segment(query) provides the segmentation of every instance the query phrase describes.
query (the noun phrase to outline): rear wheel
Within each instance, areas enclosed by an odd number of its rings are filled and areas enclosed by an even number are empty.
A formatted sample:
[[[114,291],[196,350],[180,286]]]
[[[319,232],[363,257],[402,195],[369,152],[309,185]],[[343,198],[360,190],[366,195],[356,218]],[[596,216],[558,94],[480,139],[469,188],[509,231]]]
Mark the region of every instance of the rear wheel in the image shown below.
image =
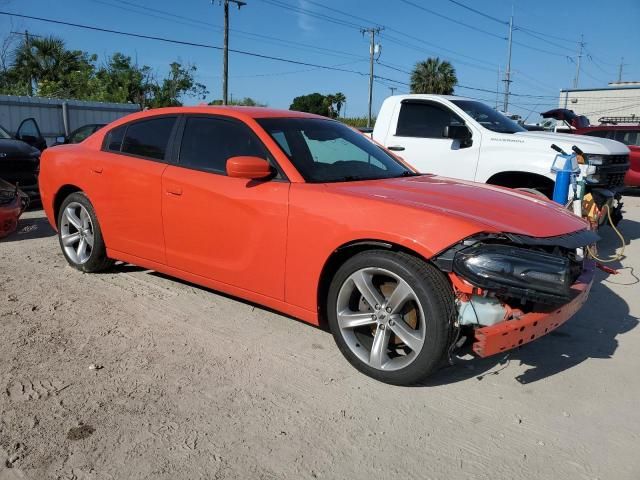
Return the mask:
[[[63,202],[60,209],[58,219],[58,237],[64,255],[69,264],[75,268],[88,273],[101,271],[111,266],[114,262],[107,258],[105,246],[99,224],[93,206],[84,193],[76,192],[68,196]]]
[[[422,381],[439,365],[447,350],[454,311],[454,296],[450,285],[442,273],[434,267],[414,257],[403,253],[375,250],[360,253],[346,261],[335,275],[329,289],[327,304],[328,321],[336,343],[349,362],[363,373],[383,382],[399,385],[409,385]]]

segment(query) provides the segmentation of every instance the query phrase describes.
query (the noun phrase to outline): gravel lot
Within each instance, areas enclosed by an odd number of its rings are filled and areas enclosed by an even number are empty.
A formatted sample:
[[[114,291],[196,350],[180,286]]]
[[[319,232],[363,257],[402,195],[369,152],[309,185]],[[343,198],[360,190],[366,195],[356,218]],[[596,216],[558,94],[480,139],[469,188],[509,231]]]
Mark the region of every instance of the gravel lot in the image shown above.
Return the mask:
[[[368,379],[346,364],[328,333],[253,305],[132,266],[119,266],[107,274],[85,275],[67,266],[42,211],[31,211],[22,219],[19,231],[0,245],[0,479],[219,479],[383,478],[460,479],[596,479],[637,480],[640,476],[640,327],[640,289],[630,267],[640,276],[640,197],[626,197],[626,217],[620,225],[629,242],[621,274],[607,278],[601,273],[584,310],[557,331],[508,355],[483,360],[459,357],[455,366],[442,369],[427,385],[413,388],[391,387]],[[601,252],[609,255],[618,244],[609,228],[604,230]]]

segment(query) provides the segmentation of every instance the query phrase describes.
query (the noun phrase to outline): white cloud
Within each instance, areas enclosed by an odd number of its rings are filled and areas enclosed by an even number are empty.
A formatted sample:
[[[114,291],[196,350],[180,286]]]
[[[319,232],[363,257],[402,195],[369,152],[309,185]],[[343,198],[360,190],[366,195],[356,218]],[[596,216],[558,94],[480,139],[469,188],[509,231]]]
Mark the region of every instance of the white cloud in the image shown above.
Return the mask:
[[[299,12],[298,15],[297,21],[299,28],[305,31],[314,31],[315,29],[312,19],[310,16],[303,12]],[[300,9],[309,9],[310,5],[306,0],[299,0],[298,2]]]

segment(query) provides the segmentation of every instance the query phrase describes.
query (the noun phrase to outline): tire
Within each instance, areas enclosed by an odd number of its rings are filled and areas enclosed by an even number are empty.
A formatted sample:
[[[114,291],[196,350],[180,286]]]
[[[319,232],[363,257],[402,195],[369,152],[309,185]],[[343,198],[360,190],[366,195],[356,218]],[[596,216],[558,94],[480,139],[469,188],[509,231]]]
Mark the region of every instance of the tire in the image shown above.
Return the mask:
[[[75,192],[66,197],[61,206],[58,216],[58,238],[64,257],[71,266],[83,272],[90,273],[102,271],[113,265],[113,261],[106,256],[106,249],[95,211],[87,196],[81,192]]]
[[[329,326],[338,347],[350,363],[361,372],[377,380],[394,385],[410,385],[423,381],[440,365],[448,350],[455,316],[454,294],[448,279],[435,267],[408,254],[381,250],[369,250],[355,255],[347,260],[337,271],[329,287],[326,309]]]
[[[524,192],[547,199],[551,198],[549,197],[545,194],[545,193],[538,189],[522,187],[523,188],[517,188],[515,189]]]

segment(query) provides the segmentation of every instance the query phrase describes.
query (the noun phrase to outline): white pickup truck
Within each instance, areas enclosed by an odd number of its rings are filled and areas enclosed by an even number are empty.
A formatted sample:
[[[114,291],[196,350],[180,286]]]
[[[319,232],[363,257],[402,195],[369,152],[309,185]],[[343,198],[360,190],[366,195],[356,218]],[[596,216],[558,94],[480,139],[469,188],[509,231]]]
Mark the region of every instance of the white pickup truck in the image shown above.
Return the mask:
[[[574,144],[585,153],[587,163],[592,166],[586,178],[589,186],[605,188],[614,191],[623,186],[624,175],[629,166],[629,150],[623,143],[601,138],[544,132],[530,132],[480,101],[454,96],[412,94],[388,97],[383,103],[372,133],[373,139],[396,153],[422,172],[514,188],[535,189],[550,197],[553,191],[555,175],[550,170],[556,154],[550,147],[554,143],[568,153]]]

